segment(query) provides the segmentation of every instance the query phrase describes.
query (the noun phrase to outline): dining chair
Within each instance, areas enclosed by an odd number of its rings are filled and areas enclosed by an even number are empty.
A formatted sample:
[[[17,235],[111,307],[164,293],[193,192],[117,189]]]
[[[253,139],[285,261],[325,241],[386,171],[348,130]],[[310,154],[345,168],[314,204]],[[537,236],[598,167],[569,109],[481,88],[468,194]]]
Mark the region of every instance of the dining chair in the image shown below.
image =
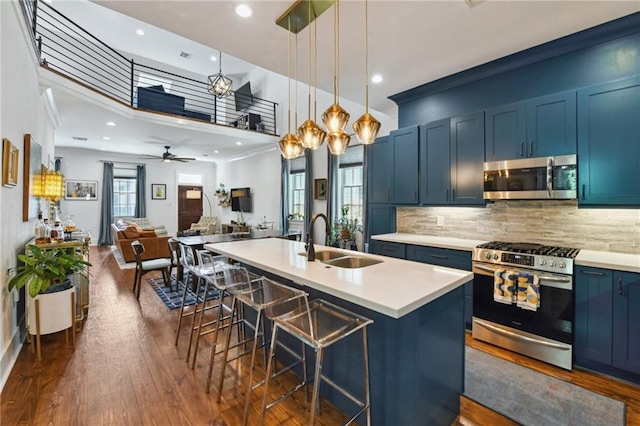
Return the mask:
[[[171,282],[170,269],[171,261],[166,258],[162,258],[147,260],[142,260],[142,254],[144,253],[145,249],[143,244],[137,240],[130,243],[134,251],[136,262],[136,270],[135,272],[133,290],[138,300],[139,297],[142,277],[149,272],[156,271],[161,271],[164,279],[164,283],[171,288]]]

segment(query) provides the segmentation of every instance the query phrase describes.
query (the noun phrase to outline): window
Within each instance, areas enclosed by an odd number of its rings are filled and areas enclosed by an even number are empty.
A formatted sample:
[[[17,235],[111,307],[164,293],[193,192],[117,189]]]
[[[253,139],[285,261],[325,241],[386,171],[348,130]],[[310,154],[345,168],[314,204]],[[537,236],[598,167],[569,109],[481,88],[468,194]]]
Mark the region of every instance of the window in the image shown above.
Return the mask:
[[[290,160],[289,169],[288,195],[289,197],[289,214],[292,219],[304,219],[305,191],[305,156]]]
[[[114,217],[132,217],[135,215],[136,199],[136,186],[137,182],[136,175],[136,170],[130,169],[114,168],[113,189],[113,213]]]
[[[340,212],[343,206],[348,204],[350,207],[348,216],[357,218],[359,223],[362,223],[364,211],[363,210],[364,197],[363,190],[363,160],[364,150],[362,145],[357,145],[349,148],[338,160],[338,181],[337,185],[338,191],[336,203],[337,212]]]

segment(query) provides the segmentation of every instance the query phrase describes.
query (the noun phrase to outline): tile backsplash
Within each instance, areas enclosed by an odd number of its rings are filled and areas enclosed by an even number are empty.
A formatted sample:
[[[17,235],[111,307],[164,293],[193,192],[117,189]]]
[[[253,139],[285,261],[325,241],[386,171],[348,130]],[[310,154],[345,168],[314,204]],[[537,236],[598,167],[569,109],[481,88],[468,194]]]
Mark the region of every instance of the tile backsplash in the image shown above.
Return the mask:
[[[601,251],[640,254],[640,209],[592,209],[578,208],[577,200],[561,201],[517,201],[512,200],[489,203],[485,208],[461,207],[397,207],[397,232],[438,236],[485,240],[497,240],[513,242],[530,242]],[[437,225],[437,217],[441,217],[442,226]]]

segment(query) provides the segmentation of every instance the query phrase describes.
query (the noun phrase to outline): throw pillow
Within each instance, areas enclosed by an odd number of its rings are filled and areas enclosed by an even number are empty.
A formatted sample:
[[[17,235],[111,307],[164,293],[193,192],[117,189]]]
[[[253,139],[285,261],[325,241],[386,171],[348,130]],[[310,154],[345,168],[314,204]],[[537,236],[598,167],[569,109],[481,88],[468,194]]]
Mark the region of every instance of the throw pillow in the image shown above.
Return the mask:
[[[130,226],[121,231],[123,232],[126,239],[132,239],[139,238],[141,234],[137,231],[135,227]]]
[[[153,230],[143,230],[143,231],[139,233],[141,238],[150,237],[157,237],[157,235],[155,231]]]

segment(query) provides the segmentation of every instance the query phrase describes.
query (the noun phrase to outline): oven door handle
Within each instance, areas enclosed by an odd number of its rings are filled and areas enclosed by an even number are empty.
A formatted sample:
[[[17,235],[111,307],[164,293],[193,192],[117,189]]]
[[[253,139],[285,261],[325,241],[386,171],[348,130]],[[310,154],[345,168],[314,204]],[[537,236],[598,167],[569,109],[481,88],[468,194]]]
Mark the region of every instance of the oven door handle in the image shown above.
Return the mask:
[[[473,269],[474,268],[484,271],[489,272],[493,274],[495,274],[495,269],[487,266],[481,265],[473,265]]]
[[[476,318],[473,321],[477,324],[490,330],[494,332],[514,339],[521,340],[557,349],[564,350],[569,350],[572,348],[570,346],[564,345],[543,341],[525,336],[494,326]]]
[[[544,286],[561,289],[568,290],[572,290],[573,282],[571,277],[559,277],[544,275],[538,275],[539,285]],[[488,274],[483,274],[479,271],[489,272],[491,276],[494,275],[496,269],[488,266],[478,264],[474,264],[473,267],[474,272],[484,275],[490,275]]]

